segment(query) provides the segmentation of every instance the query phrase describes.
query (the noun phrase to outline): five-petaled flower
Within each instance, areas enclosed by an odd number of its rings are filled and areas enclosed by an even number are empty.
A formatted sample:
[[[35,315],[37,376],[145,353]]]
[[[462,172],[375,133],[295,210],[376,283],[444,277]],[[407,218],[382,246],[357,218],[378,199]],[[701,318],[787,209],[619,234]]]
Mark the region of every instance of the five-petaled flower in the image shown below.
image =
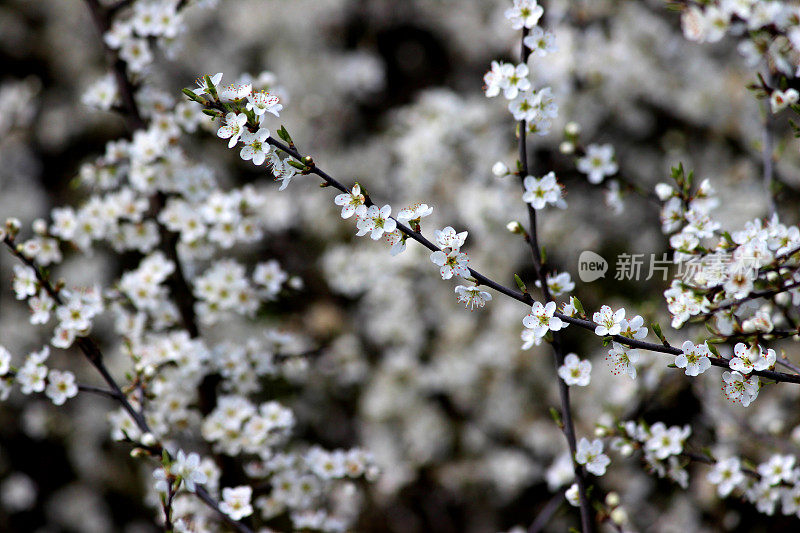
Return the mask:
[[[438,266],[440,266],[440,273],[443,279],[450,279],[454,275],[462,277],[469,277],[469,269],[467,265],[469,261],[467,254],[455,249],[447,253],[440,250],[433,252],[430,256],[431,261]]]
[[[466,308],[474,309],[475,307],[482,308],[487,302],[492,300],[492,295],[476,286],[466,287],[468,286],[459,285],[455,287],[455,292],[458,297],[458,301],[464,303]]]
[[[279,117],[279,113],[283,107],[278,97],[277,96],[263,91],[261,91],[248,95],[248,100],[247,109],[253,111],[263,122],[266,113],[271,113],[277,117]]]
[[[765,350],[757,344],[750,347],[743,343],[737,343],[734,347],[734,352],[735,356],[730,361],[729,365],[732,370],[737,371],[744,375],[748,374],[754,370],[759,371],[766,370],[772,367],[776,362],[777,357],[774,349],[769,349]]]
[[[342,206],[341,217],[344,219],[350,218],[354,214],[361,218],[366,214],[367,208],[364,204],[365,200],[365,196],[361,191],[360,183],[355,183],[355,184],[349,193],[344,193],[337,195],[334,199],[334,203],[337,205]]]
[[[265,128],[260,128],[254,133],[246,131],[241,135],[241,139],[245,146],[240,150],[240,155],[243,160],[252,160],[255,165],[259,165],[263,164],[266,158],[272,150],[272,146],[267,143],[267,139],[271,136],[269,130]]]
[[[687,376],[696,376],[704,372],[711,366],[708,347],[704,344],[696,345],[688,340],[683,343],[682,348],[683,353],[676,356],[675,361],[675,365],[679,368],[684,368]]]
[[[603,181],[604,177],[614,175],[618,170],[618,166],[614,159],[614,149],[612,145],[608,144],[600,145],[592,144],[587,147],[585,156],[578,159],[577,166],[578,170],[587,175],[588,181],[593,184],[598,184]]]
[[[559,318],[554,315],[556,308],[556,303],[552,301],[544,305],[540,302],[534,302],[530,313],[523,318],[523,325],[527,328],[533,331],[534,337],[540,339],[544,337],[548,331],[558,331],[566,327],[568,323],[564,322]]]
[[[608,305],[602,305],[600,311],[593,314],[593,321],[598,324],[595,328],[595,334],[599,336],[611,336],[620,334],[622,328],[621,323],[625,316],[625,309],[621,308],[615,312]]]
[[[238,142],[243,133],[246,131],[245,125],[247,122],[247,116],[243,113],[237,113],[229,112],[225,118],[225,124],[218,129],[217,134],[219,138],[229,138],[228,147],[233,148]]]
[[[586,386],[590,384],[592,366],[591,362],[587,360],[581,360],[574,352],[566,355],[564,360],[564,364],[559,367],[558,374],[568,386],[576,385],[579,386]]]
[[[396,221],[390,217],[391,213],[391,206],[387,204],[380,208],[375,205],[370,206],[364,215],[360,217],[357,223],[358,232],[356,236],[362,236],[369,233],[372,240],[378,240],[386,233],[388,234],[394,232],[396,228]]]
[[[596,439],[590,442],[587,438],[584,437],[579,441],[575,455],[576,462],[586,466],[586,470],[595,475],[600,476],[604,475],[607,467],[610,462],[609,457],[603,453],[603,443],[601,439]]]

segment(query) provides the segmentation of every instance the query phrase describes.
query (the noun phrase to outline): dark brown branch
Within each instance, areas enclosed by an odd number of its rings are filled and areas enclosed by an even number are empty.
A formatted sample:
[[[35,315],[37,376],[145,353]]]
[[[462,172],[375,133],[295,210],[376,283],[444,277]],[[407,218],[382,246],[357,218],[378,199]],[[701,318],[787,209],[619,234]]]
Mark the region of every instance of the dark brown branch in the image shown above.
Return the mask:
[[[558,370],[564,363],[565,356],[563,351],[561,333],[553,331],[553,340],[551,344],[554,352],[554,361],[561,405],[561,413],[563,424],[563,432],[568,444],[574,472],[579,491],[581,523],[583,533],[590,533],[596,530],[588,497],[588,486],[585,469],[575,459],[577,448],[574,422],[572,417],[569,387],[557,374]],[[529,222],[529,230],[526,239],[531,250],[535,273],[537,277],[544,297],[547,302],[553,301],[547,282],[538,241],[536,217],[536,212],[532,205],[526,202]],[[527,132],[527,122],[523,119],[518,124],[519,173],[522,187],[524,192],[524,180],[529,173],[526,136]],[[522,31],[520,56],[522,63],[527,63],[530,51],[523,41],[529,32],[528,28],[523,27]]]
[[[505,286],[491,279],[474,269],[470,268],[470,274],[479,283],[511,298],[530,306],[534,301],[530,294],[520,292]],[[617,335],[612,337],[614,341],[630,347],[675,355],[682,353],[680,349],[670,346],[661,345]],[[753,371],[752,374],[778,382],[800,383],[800,376],[771,371]],[[421,244],[433,252],[440,249],[419,233],[413,231],[402,223],[397,222],[398,229],[411,239]],[[351,191],[316,165],[310,169],[310,173],[318,175],[327,185],[345,193]],[[557,311],[554,315],[566,322],[587,330],[594,332],[597,324],[591,321],[566,315]],[[299,162],[303,162],[303,156],[283,143],[269,136],[268,143],[291,156]],[[729,369],[728,363],[724,360],[716,358],[711,358],[712,365],[727,369]],[[373,205],[372,201],[368,198],[367,205]]]
[[[558,510],[561,506],[565,498],[564,492],[558,492],[551,498],[539,513],[528,529],[528,533],[539,533],[549,522],[552,517]]]

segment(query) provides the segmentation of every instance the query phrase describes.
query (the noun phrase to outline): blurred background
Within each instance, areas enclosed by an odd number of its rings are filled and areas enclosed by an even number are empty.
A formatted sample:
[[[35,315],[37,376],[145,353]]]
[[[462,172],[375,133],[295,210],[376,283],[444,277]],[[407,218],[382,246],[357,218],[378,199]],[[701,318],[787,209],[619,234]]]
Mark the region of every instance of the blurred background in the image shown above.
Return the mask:
[[[269,389],[294,408],[298,420],[297,437],[332,447],[363,446],[374,454],[382,475],[364,488],[361,516],[353,530],[369,532],[491,532],[529,525],[557,491],[569,484],[565,440],[547,412],[559,403],[549,345],[520,350],[524,306],[496,295],[485,309],[467,312],[455,301],[452,282],[442,281],[424,250],[410,242],[406,252],[392,259],[384,243],[355,238],[353,224],[340,218],[328,190],[299,175],[282,193],[262,172],[224,148],[209,123],[180,142],[191,158],[212,168],[223,189],[252,183],[266,190],[268,233],[262,242],[232,251],[242,261],[274,259],[305,285],[277,301],[252,325],[221,324],[203,330],[208,339],[276,323],[320,350],[309,358],[303,381]],[[426,233],[447,225],[470,232],[465,248],[475,269],[511,287],[515,272],[532,287],[533,275],[525,242],[504,229],[509,220],[526,220],[518,181],[491,175],[494,161],[515,165],[514,124],[503,100],[483,97],[482,78],[493,58],[517,62],[518,37],[503,16],[507,0],[221,0],[216,6],[186,10],[187,28],[167,54],[159,53],[146,79],[177,101],[197,76],[223,71],[227,82],[269,70],[285,106],[280,118],[301,150],[344,184],[359,180],[378,203],[389,202],[396,210],[422,201],[436,208],[422,226]],[[661,323],[669,339],[693,338],[691,331],[671,332],[662,295],[669,282],[606,279],[586,284],[576,279],[577,258],[583,250],[595,251],[613,263],[619,253],[663,254],[668,248],[658,220],[658,204],[634,194],[625,196],[622,211],[605,204],[605,186],[591,186],[575,169],[574,158],[557,151],[566,122],[579,122],[583,143],[613,143],[623,178],[650,192],[678,162],[711,181],[721,201],[714,217],[732,231],[767,213],[767,195],[760,181],[763,110],[746,87],[756,79],[731,40],[701,46],[684,40],[677,15],[658,0],[548,0],[544,23],[556,33],[557,54],[530,62],[535,86],[551,85],[560,109],[550,136],[530,138],[532,174],[539,176],[553,170],[566,187],[568,210],[547,209],[540,218],[540,238],[552,270],[571,272],[586,311],[608,304]],[[100,37],[82,0],[2,0],[0,14],[0,218],[15,216],[28,223],[59,205],[80,203],[89,193],[74,183],[82,164],[103,153],[107,142],[127,135],[123,121],[112,112],[94,112],[80,102],[86,88],[106,72]],[[47,532],[155,532],[154,510],[142,502],[151,478],[108,434],[109,401],[80,396],[58,409],[46,399],[14,393],[0,408],[0,531]],[[800,442],[790,436],[798,423],[796,387],[771,387],[746,411],[725,401],[717,372],[689,380],[656,354],[643,354],[638,380],[611,374],[604,349],[592,334],[569,328],[566,349],[594,362],[591,387],[572,390],[579,436],[591,437],[595,423],[630,419],[692,426],[691,442],[758,458],[774,452],[797,453]],[[796,518],[759,516],[749,504],[716,498],[703,466],[691,466],[688,490],[646,472],[639,458],[611,454],[612,466],[599,485],[619,493],[634,531],[796,531]],[[0,253],[0,343],[18,355],[40,348],[50,335],[28,325],[26,306],[16,301],[10,283],[14,257]],[[88,256],[69,251],[56,273],[73,284],[108,283],[136,262],[107,248]],[[776,125],[778,204],[783,223],[797,224],[800,153],[793,137]],[[97,379],[72,350],[50,356],[89,384]],[[563,504],[545,530],[562,531],[578,524],[576,510]],[[94,335],[113,346],[111,323],[97,322]],[[121,378],[127,366],[119,353],[113,370]],[[796,343],[786,342],[787,355],[797,355]]]

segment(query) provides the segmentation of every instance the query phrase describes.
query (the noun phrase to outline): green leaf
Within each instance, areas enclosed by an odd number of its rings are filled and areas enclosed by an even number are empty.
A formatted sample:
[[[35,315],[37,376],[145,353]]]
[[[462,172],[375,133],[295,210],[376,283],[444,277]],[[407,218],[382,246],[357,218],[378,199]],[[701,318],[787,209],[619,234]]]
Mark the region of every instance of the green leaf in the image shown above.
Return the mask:
[[[183,88],[182,91],[190,100],[200,103],[204,103],[204,100],[190,89],[186,88]]]
[[[586,315],[583,307],[581,302],[577,297],[573,297],[572,301],[574,302],[574,306],[575,308],[582,317]]]
[[[555,408],[550,406],[549,411],[550,415],[554,422],[561,428],[563,427],[563,423],[560,412]]]
[[[288,163],[295,168],[296,168],[302,171],[302,170],[306,170],[307,166],[303,164],[293,160],[288,160]]]
[[[662,343],[666,345],[668,343],[667,342],[663,334],[660,324],[657,322],[652,322],[651,327],[654,333],[659,339]]]
[[[527,288],[525,284],[520,277],[516,274],[514,274],[514,278],[516,283],[518,287],[523,293],[523,294],[527,294],[528,293]]]
[[[217,100],[219,99],[218,94],[216,88],[212,82],[211,78],[209,75],[205,75],[204,78],[205,83],[208,89],[209,94],[215,99],[213,100]]]
[[[282,140],[291,145],[293,145],[293,142],[291,137],[286,129],[282,124],[281,126],[277,133]]]
[[[717,358],[721,358],[721,356],[715,344],[711,344],[705,343],[708,347],[710,352],[714,354]]]

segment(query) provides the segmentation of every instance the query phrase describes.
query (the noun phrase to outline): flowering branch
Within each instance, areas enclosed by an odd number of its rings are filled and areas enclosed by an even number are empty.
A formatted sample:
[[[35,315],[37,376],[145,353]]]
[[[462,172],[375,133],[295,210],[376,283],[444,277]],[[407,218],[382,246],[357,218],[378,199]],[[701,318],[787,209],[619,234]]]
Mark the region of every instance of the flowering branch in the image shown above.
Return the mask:
[[[97,344],[89,337],[76,337],[75,343],[84,355],[100,374],[109,387],[108,391],[92,387],[86,391],[106,395],[118,402],[131,418],[144,435],[152,435],[150,428],[143,414],[135,409],[117,382],[110,373],[103,360],[103,355]],[[21,253],[11,234],[6,234],[3,238],[3,242],[12,254],[34,271],[37,279],[42,287],[54,301],[60,305],[65,304],[59,292],[50,282],[35,262]],[[234,520],[220,509],[219,505],[211,496],[203,486],[195,486],[195,493],[203,502],[213,510],[225,521],[241,533],[252,533],[251,529],[241,522]],[[149,450],[151,455],[158,456],[166,452],[161,446],[156,443],[142,447]]]
[[[582,531],[588,533],[594,531],[594,523],[591,516],[591,508],[587,491],[587,482],[585,469],[575,459],[577,449],[575,431],[570,402],[569,387],[565,381],[557,376],[558,387],[561,406],[561,415],[563,420],[562,429],[568,445],[579,493]],[[554,301],[549,289],[544,271],[538,239],[536,219],[536,212],[531,202],[525,202],[529,221],[529,230],[525,237],[531,249],[534,267],[545,301],[550,302]],[[526,192],[525,181],[529,174],[526,136],[528,127],[527,120],[523,117],[518,123],[519,174],[523,191]],[[560,332],[553,332],[552,346],[556,371],[564,364],[565,355],[563,350]],[[520,55],[522,64],[527,64],[531,52],[525,41],[529,33],[528,25],[523,25],[522,30]]]

